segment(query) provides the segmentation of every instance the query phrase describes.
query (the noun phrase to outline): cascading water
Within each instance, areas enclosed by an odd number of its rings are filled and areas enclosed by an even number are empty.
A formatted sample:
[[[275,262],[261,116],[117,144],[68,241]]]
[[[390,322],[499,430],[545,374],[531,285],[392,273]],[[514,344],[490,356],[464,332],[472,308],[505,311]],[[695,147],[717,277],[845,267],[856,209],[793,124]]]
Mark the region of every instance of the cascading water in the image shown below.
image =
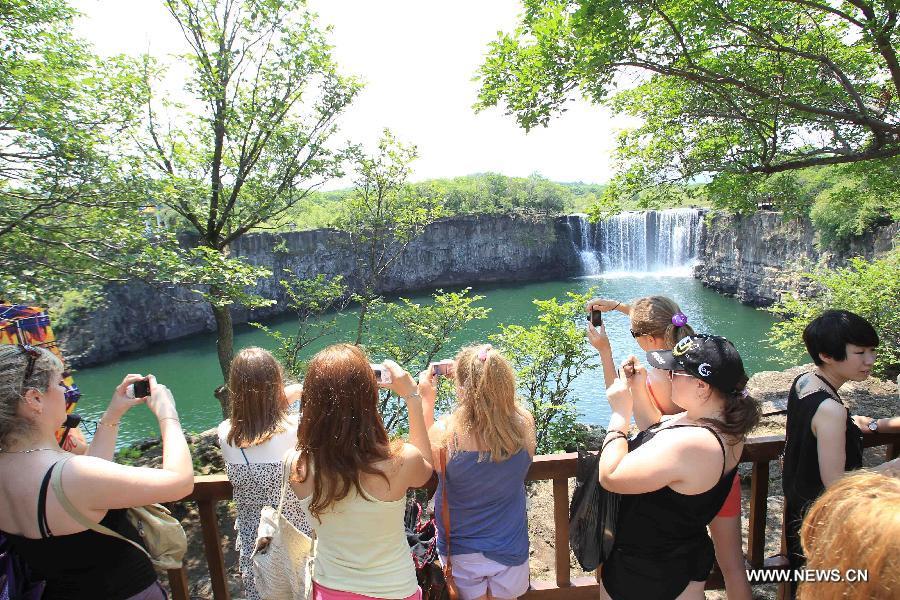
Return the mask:
[[[584,215],[571,215],[567,221],[574,249],[581,263],[582,275],[652,273],[688,274],[696,258],[700,224],[700,211],[696,209],[669,209],[660,211],[626,212],[595,224],[589,223]]]
[[[581,273],[585,275],[596,275],[600,274],[602,270],[598,259],[593,247],[591,232],[592,224],[587,220],[586,215],[571,215],[567,221],[574,250],[579,259],[581,268]],[[575,224],[573,228],[573,219]],[[575,231],[577,228],[577,235]]]

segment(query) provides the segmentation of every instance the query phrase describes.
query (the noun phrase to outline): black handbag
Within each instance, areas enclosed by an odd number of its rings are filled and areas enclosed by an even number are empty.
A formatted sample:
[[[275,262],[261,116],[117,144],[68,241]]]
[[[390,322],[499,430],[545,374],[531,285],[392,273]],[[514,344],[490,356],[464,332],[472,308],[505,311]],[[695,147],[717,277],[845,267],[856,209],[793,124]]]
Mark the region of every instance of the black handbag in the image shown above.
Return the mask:
[[[423,519],[422,506],[412,497],[407,504],[405,515],[405,528],[408,542],[416,571],[417,582],[422,591],[422,600],[449,600],[449,594],[441,565],[438,560],[436,541],[436,528],[434,518]]]
[[[586,571],[593,571],[608,558],[613,548],[621,495],[605,490],[599,483],[599,469],[600,451],[595,454],[579,449],[577,463],[575,489],[572,496],[569,513],[569,540],[573,553],[582,569]]]

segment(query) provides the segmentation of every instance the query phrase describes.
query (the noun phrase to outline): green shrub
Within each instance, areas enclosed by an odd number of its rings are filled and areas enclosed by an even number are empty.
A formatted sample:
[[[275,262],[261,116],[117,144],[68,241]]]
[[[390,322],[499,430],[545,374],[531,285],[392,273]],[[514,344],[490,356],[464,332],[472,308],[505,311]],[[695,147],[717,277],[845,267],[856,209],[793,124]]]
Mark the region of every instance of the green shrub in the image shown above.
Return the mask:
[[[775,323],[769,333],[769,344],[785,352],[785,359],[794,359],[806,353],[802,340],[802,331],[810,321],[828,309],[843,309],[851,311],[869,320],[879,334],[880,340],[877,359],[872,372],[875,376],[893,378],[900,372],[900,286],[900,247],[884,257],[870,262],[860,258],[852,259],[847,267],[835,269],[823,269],[804,275],[822,290],[819,295],[807,298],[794,294],[786,295],[770,310],[784,318]]]

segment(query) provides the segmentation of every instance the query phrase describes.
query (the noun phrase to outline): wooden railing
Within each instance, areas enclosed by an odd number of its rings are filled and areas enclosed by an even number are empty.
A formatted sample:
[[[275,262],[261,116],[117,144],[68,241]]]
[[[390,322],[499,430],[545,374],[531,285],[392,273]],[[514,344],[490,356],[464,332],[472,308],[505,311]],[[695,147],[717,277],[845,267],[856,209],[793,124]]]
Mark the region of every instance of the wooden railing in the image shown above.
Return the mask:
[[[555,576],[554,581],[532,581],[531,590],[523,597],[528,600],[575,600],[599,597],[599,570],[594,576],[572,578],[570,570],[568,530],[568,479],[575,476],[577,455],[571,453],[536,456],[527,476],[527,480],[552,480],[554,520]],[[744,447],[741,462],[752,463],[749,509],[749,533],[747,559],[754,568],[764,568],[764,556],[766,536],[767,506],[770,461],[779,459],[784,447],[784,438],[780,436],[768,436],[749,439]],[[224,474],[195,477],[195,491],[182,501],[196,502],[198,506],[204,546],[214,600],[230,600],[222,544],[216,512],[217,503],[232,499],[232,486]],[[869,447],[886,446],[885,459],[890,460],[897,457],[900,447],[900,434],[864,435],[864,446]],[[173,600],[189,600],[189,592],[185,569],[168,571]],[[721,579],[714,574],[707,583],[707,589],[721,588]]]

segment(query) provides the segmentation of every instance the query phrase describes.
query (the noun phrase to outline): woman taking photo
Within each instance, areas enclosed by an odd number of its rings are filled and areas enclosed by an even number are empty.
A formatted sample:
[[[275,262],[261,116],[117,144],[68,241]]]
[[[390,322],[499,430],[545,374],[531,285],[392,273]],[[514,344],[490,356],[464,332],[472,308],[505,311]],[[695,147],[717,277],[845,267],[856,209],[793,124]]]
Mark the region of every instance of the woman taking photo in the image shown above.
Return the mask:
[[[391,442],[379,413],[379,385],[365,353],[357,345],[337,344],[320,351],[311,360],[304,380],[303,409],[297,436],[298,456],[293,460],[291,486],[303,506],[308,508],[317,540],[313,571],[313,593],[316,600],[348,599],[347,592],[369,598],[398,599],[421,598],[404,527],[407,488],[424,486],[432,475],[430,447],[423,417],[422,400],[412,377],[391,360],[382,365],[390,374],[392,382],[383,386],[405,399],[409,417],[409,443]]]
[[[672,382],[672,399],[684,411],[645,428],[630,442],[626,437],[632,415],[632,395],[628,390],[645,385],[646,372],[634,356],[623,362],[620,378],[607,392],[612,412],[600,460],[600,484],[607,490],[622,494],[614,548],[601,573],[606,599],[638,598],[650,600],[703,599],[703,587],[713,565],[714,551],[705,529],[722,507],[732,485],[746,435],[759,422],[759,404],[745,393],[747,377],[739,354],[727,339],[715,336],[697,335],[683,338],[672,351],[656,351],[646,354],[650,365],[668,372]]]
[[[235,527],[238,531],[237,545],[240,555],[241,576],[247,598],[251,600],[260,600],[250,566],[263,506],[278,506],[285,454],[294,448],[299,421],[298,415],[289,413],[289,406],[299,398],[302,389],[301,385],[284,386],[281,366],[269,352],[261,348],[252,347],[241,350],[233,359],[229,374],[230,418],[220,424],[217,431],[228,477],[234,488],[233,495],[238,513]],[[309,535],[313,532],[297,497],[292,490],[287,490],[282,513],[298,529]]]
[[[452,413],[429,428],[436,465],[440,470],[439,451],[447,454],[446,474],[440,480],[435,497],[435,520],[438,531],[438,549],[443,563],[447,561],[447,533],[443,519],[443,495],[447,495],[449,514],[452,570],[462,600],[482,598],[511,599],[524,594],[529,586],[529,548],[524,481],[532,461],[536,443],[533,416],[517,403],[514,371],[506,358],[488,344],[463,348],[456,357],[453,370],[457,407]],[[426,423],[433,423],[435,392],[432,370],[420,373],[420,389],[426,405]]]
[[[673,349],[677,341],[695,333],[688,323],[688,318],[674,301],[667,297],[658,295],[639,298],[630,304],[597,298],[587,303],[586,310],[617,311],[629,316],[631,336],[644,352]],[[723,577],[729,600],[751,600],[752,594],[747,575],[742,541],[740,481],[735,473],[729,495],[720,512],[709,526],[715,548],[716,560]],[[645,429],[665,415],[673,415],[683,411],[672,399],[672,384],[664,370],[649,369],[645,385],[632,387],[634,420],[639,429]],[[588,324],[588,339],[599,352],[607,386],[611,385],[615,379],[615,369],[610,344],[604,327],[595,328]]]
[[[140,544],[139,534],[126,518],[126,508],[181,499],[193,490],[193,466],[170,390],[148,375],[150,397],[132,399],[125,393],[129,385],[144,378],[140,375],[127,375],[115,390],[86,455],[77,457],[60,449],[54,434],[66,418],[65,389],[60,361],[46,350],[24,346],[0,346],[0,529],[10,541],[13,550],[29,565],[35,579],[47,581],[43,600],[63,599],[158,600],[165,598],[148,555],[123,540],[86,529],[70,516],[49,486],[52,470],[61,470],[62,487],[67,498],[82,515]],[[158,419],[163,445],[163,461],[161,469],[125,466],[112,462],[119,423],[129,409],[144,402]]]

